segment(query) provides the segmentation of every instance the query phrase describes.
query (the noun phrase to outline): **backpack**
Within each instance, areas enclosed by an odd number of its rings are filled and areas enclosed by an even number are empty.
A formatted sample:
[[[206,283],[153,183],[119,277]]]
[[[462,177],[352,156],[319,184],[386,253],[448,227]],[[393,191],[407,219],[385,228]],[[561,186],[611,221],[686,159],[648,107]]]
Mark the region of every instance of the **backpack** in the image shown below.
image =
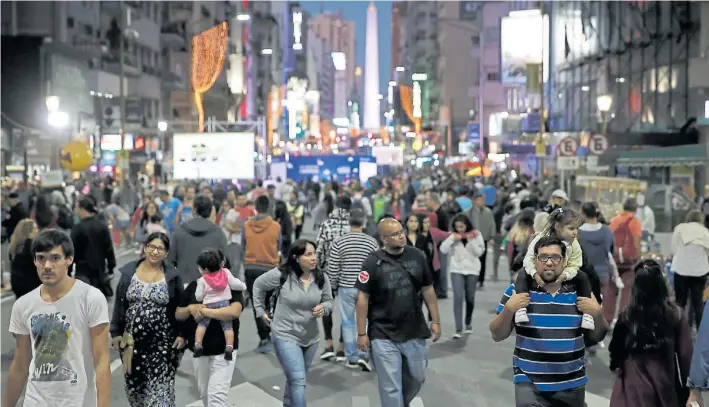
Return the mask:
[[[625,268],[632,267],[637,262],[638,258],[637,249],[635,245],[635,240],[629,227],[630,222],[634,219],[631,216],[627,221],[621,224],[613,233],[614,240],[613,257],[616,263],[619,268]]]
[[[352,201],[351,210],[356,210],[354,209],[361,210],[366,213],[365,210],[364,206],[361,199],[355,199],[353,200]]]
[[[58,208],[57,215],[56,224],[59,228],[67,230],[71,230],[74,225],[74,214],[67,206],[63,205]]]
[[[278,288],[274,290],[270,298],[268,311],[267,312],[270,320],[273,321],[277,304],[281,289],[286,282],[288,278],[288,273],[281,271],[280,281]]]

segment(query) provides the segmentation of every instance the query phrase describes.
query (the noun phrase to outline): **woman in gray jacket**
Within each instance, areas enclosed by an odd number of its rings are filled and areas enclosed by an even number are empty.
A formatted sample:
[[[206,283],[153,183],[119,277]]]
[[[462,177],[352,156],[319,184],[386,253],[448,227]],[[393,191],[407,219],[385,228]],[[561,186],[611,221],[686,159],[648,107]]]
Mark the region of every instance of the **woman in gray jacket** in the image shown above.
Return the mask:
[[[318,270],[315,253],[316,245],[309,240],[299,239],[292,244],[283,265],[266,272],[255,281],[253,291],[255,312],[271,325],[272,338],[276,354],[287,378],[284,392],[283,405],[290,407],[306,407],[306,396],[305,392],[306,374],[316,355],[320,338],[318,318],[330,314],[332,307],[332,293],[329,280],[322,270]],[[273,292],[271,298],[266,299],[269,292]]]

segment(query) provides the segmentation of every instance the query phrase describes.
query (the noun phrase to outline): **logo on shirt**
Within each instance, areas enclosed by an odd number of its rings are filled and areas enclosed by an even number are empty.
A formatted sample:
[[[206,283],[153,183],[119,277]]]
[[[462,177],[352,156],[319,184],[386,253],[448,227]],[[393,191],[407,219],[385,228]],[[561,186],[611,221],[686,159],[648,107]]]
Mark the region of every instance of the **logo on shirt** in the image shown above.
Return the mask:
[[[361,271],[359,274],[358,279],[360,283],[367,283],[369,279],[369,273],[365,271]]]
[[[35,350],[33,371],[30,380],[44,382],[69,381],[76,384],[77,374],[65,357],[69,340],[72,335],[72,328],[65,315],[58,313],[33,315],[31,319],[31,333]]]

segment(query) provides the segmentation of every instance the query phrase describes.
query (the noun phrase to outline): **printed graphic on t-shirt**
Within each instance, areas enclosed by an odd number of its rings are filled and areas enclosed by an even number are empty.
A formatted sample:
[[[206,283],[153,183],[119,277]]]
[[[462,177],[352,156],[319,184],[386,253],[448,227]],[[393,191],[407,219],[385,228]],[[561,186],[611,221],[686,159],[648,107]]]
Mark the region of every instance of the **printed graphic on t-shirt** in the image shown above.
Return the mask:
[[[33,315],[31,319],[31,334],[33,338],[36,353],[34,366],[30,380],[43,382],[71,381],[72,385],[77,383],[77,374],[72,366],[65,358],[69,340],[72,334],[72,327],[66,316],[58,312],[50,314],[43,314]]]

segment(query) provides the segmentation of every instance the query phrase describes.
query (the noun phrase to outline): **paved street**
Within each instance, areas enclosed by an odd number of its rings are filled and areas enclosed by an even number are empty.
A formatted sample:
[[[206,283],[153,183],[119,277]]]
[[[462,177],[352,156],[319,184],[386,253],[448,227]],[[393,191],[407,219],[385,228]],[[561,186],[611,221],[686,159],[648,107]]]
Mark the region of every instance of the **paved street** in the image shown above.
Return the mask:
[[[477,295],[474,322],[475,333],[461,340],[450,339],[453,332],[452,300],[440,301],[443,335],[440,342],[431,345],[426,384],[412,407],[435,406],[507,407],[514,404],[511,366],[513,339],[496,344],[490,338],[487,326],[493,316],[493,311],[505,287],[505,283],[490,283]],[[274,355],[263,355],[252,352],[258,343],[252,310],[247,307],[241,319],[240,344],[230,398],[232,405],[243,407],[278,407],[284,383],[284,376]],[[310,407],[366,407],[379,405],[374,373],[349,370],[335,363],[315,360],[308,376],[308,398]],[[588,374],[590,378],[587,400],[588,407],[607,407],[614,376],[607,369],[608,360],[606,349],[599,351],[599,357],[591,359]],[[176,382],[178,406],[201,406],[192,379],[192,357],[186,354],[179,371]],[[4,299],[1,306],[2,320],[2,384],[4,388],[14,343],[8,329],[12,300]],[[127,406],[120,363],[115,352],[111,350],[113,378],[112,407]],[[121,255],[120,263],[135,260],[135,254]],[[336,317],[335,326],[340,326]]]

